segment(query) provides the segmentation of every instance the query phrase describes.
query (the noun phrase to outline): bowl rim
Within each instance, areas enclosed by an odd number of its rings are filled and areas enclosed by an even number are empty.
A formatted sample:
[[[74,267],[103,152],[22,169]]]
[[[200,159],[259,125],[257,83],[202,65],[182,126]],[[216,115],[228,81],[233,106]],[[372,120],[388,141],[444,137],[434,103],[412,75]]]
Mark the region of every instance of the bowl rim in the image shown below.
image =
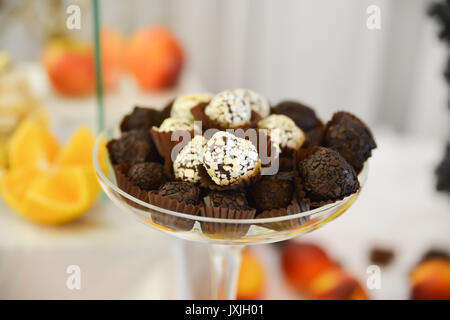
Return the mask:
[[[327,211],[335,207],[348,204],[349,207],[351,204],[358,196],[366,182],[368,174],[368,161],[365,162],[363,168],[358,176],[360,184],[360,188],[357,192],[350,195],[341,200],[310,210],[291,215],[287,215],[278,217],[247,219],[230,219],[222,218],[204,217],[197,215],[192,215],[174,211],[159,207],[138,199],[127,193],[118,187],[117,184],[110,180],[105,173],[104,173],[98,160],[99,156],[99,150],[104,140],[109,136],[106,134],[114,129],[107,129],[98,134],[96,139],[93,151],[93,162],[98,179],[102,182],[101,185],[105,184],[115,192],[126,198],[134,203],[151,210],[177,217],[196,221],[233,224],[253,224],[258,225],[272,223],[283,222],[301,218],[310,217]],[[148,212],[141,209],[133,208],[133,210],[138,210],[148,214]],[[108,167],[112,168],[108,156]]]

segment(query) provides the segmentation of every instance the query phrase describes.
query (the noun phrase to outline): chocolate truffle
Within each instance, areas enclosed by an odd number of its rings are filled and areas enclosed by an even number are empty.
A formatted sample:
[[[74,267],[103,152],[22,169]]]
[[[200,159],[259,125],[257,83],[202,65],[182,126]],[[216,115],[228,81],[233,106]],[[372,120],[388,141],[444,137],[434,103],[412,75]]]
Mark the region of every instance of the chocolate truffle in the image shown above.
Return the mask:
[[[347,112],[336,112],[328,123],[323,142],[323,146],[330,148],[339,152],[350,165],[352,165],[358,174],[361,170],[365,161],[371,156],[371,150],[377,147],[372,134],[368,127],[359,119],[355,116]]]
[[[149,129],[153,126],[159,126],[162,121],[161,113],[154,109],[140,107],[136,106],[131,114],[126,115],[123,119],[120,125],[120,131],[124,132],[136,129]]]
[[[321,122],[317,117],[313,109],[302,104],[298,102],[290,101],[283,101],[276,106],[272,109],[272,113],[285,115],[292,119],[299,128],[306,132],[322,124]]]
[[[311,203],[315,203],[335,201],[341,199],[354,193],[359,189],[359,182],[355,171],[345,160],[339,153],[331,149],[318,147],[316,151],[298,163],[298,173],[301,179],[302,191],[306,194],[305,198],[310,200]]]
[[[278,174],[269,176],[263,176],[261,180],[256,184],[248,188],[248,194],[249,200],[253,207],[260,211],[282,208],[288,207],[294,196],[294,176],[293,172],[279,172]]]
[[[249,97],[240,95],[234,91],[227,90],[215,95],[204,111],[205,113],[210,119],[215,121],[224,128],[235,128],[248,123],[251,119],[251,102]]]
[[[184,130],[188,131],[195,130],[199,130],[199,129],[195,124],[194,126],[194,122],[188,119],[179,118],[175,118],[169,117],[162,122],[159,128],[154,129],[161,132],[168,132],[180,130]]]
[[[190,111],[194,107],[201,103],[208,103],[212,99],[212,95],[208,93],[201,94],[193,94],[183,95],[176,98],[172,106],[170,116],[174,118],[181,118],[188,119],[194,122],[194,118]]]
[[[250,141],[237,137],[230,133],[223,131],[219,131],[213,135],[204,148],[203,157],[203,165],[211,179],[218,185],[223,186],[237,184],[259,173],[261,164],[256,147]]]
[[[151,190],[159,188],[163,184],[165,180],[164,174],[163,172],[164,170],[162,165],[158,163],[152,162],[146,162],[132,165],[127,173],[128,178],[136,185],[142,189],[147,190]]]
[[[392,249],[379,247],[375,247],[371,249],[370,254],[370,262],[377,265],[382,266],[386,266],[394,259],[395,255],[394,251]]]
[[[302,148],[306,148],[310,147],[321,146],[322,144],[324,134],[325,130],[325,126],[324,125],[320,125],[316,127],[306,132],[305,131],[306,138],[305,142],[302,146]]]
[[[286,116],[282,115],[273,114],[266,118],[265,118],[258,122],[258,128],[263,129],[267,129],[270,137],[273,142],[277,146],[282,150],[287,148],[288,149],[296,150],[301,147],[305,140],[305,135],[301,129],[297,127],[293,120]]]
[[[173,182],[168,182],[162,185],[159,189],[157,193],[162,196],[166,196],[178,201],[179,202],[183,202],[189,204],[195,205],[199,204],[201,191],[197,186],[188,182],[176,181],[171,181]]]
[[[161,124],[165,119],[170,117],[171,110],[175,99],[173,99],[169,101],[160,112],[161,114]]]
[[[152,140],[151,136],[147,130],[142,129],[140,130],[133,130],[123,133],[121,137],[118,139],[111,140],[107,145],[107,147],[112,164],[129,164],[131,165],[139,163],[159,160],[159,156]]]
[[[250,101],[251,110],[255,111],[256,112],[262,117],[267,117],[270,113],[270,105],[267,99],[262,95],[258,93],[248,89],[236,89],[235,88],[234,93]]]
[[[197,135],[179,152],[173,164],[173,169],[175,177],[179,179],[193,183],[197,183],[200,179],[198,173],[198,166],[202,164],[203,150],[206,141],[204,137],[200,135]]]
[[[226,208],[232,210],[245,210],[249,209],[248,203],[244,193],[242,192],[228,190],[226,191],[212,191],[203,199],[205,206],[210,207],[219,207]]]

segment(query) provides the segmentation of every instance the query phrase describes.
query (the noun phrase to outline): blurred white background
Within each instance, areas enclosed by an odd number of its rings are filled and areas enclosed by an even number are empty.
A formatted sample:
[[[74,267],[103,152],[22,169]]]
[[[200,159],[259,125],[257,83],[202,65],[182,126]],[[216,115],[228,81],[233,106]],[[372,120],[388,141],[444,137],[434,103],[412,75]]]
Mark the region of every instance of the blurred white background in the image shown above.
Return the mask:
[[[232,87],[248,87],[266,94],[274,104],[285,98],[298,99],[316,108],[325,120],[337,109],[351,110],[371,124],[389,126],[399,132],[419,134],[445,141],[449,133],[448,90],[442,76],[447,56],[446,47],[437,39],[438,25],[425,13],[432,0],[281,0],[130,0],[126,1],[109,0],[101,1],[102,25],[115,27],[126,35],[140,27],[150,24],[161,24],[171,27],[184,44],[188,55],[188,68],[201,82],[204,87],[213,92]],[[31,60],[39,56],[42,34],[18,20],[8,19],[7,27],[1,23],[0,37],[1,47],[11,50],[16,58]],[[381,30],[370,30],[366,27],[367,7],[375,4],[381,8]],[[82,33],[88,36],[91,32],[90,2],[86,0],[65,1],[66,4],[79,3],[82,9]],[[50,1],[31,2],[32,14],[38,15]],[[0,18],[4,20],[8,13],[4,11]],[[15,7],[21,1],[13,1]]]

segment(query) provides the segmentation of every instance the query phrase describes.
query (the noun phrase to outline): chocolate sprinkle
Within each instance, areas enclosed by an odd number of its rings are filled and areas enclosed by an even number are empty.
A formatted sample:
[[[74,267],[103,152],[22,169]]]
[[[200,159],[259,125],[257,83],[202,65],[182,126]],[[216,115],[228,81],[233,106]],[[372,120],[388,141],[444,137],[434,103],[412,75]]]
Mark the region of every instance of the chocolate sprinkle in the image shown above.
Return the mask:
[[[151,136],[147,130],[143,129],[139,130],[133,130],[123,133],[119,139],[115,139],[108,142],[107,147],[112,164],[129,164],[131,165],[144,162],[159,161],[160,159],[153,142]]]
[[[120,129],[123,133],[131,130],[140,129],[149,129],[153,126],[159,126],[163,120],[161,112],[154,109],[141,107],[136,106],[133,110],[131,114],[125,116],[122,121],[120,125]]]
[[[244,193],[235,191],[228,190],[226,191],[213,191],[209,193],[205,198],[204,196],[204,202],[207,207],[221,207],[233,210],[245,210],[249,209],[248,203]]]
[[[338,151],[350,165],[354,168],[357,173],[361,171],[364,163],[371,155],[371,150],[377,147],[371,132],[364,123],[352,114],[345,112],[336,112],[328,123],[323,143],[324,146]]]
[[[164,171],[163,167],[161,164],[153,162],[146,162],[133,165],[128,171],[127,174],[128,178],[136,185],[145,190],[151,190],[156,189],[164,183],[165,179],[163,171]]]
[[[267,210],[285,208],[291,204],[294,194],[294,176],[293,172],[288,172],[284,171],[272,176],[263,176],[261,180],[256,184],[248,188],[248,194],[249,200],[252,206],[261,212]]]
[[[292,101],[283,101],[276,106],[272,109],[272,113],[285,115],[292,119],[296,124],[299,127],[305,132],[310,130],[322,124],[316,115],[314,110],[311,108],[298,102]]]
[[[178,201],[179,202],[183,202],[189,204],[195,205],[199,204],[200,192],[200,188],[188,182],[184,182],[172,181],[173,182],[168,182],[162,185],[158,190],[158,194],[162,196],[166,196]]]
[[[307,157],[298,163],[298,169],[301,180],[302,187],[302,191],[306,193],[306,198],[313,202],[317,202],[336,201],[354,193],[359,189],[359,182],[355,171],[338,152],[327,148],[319,147],[317,151]]]

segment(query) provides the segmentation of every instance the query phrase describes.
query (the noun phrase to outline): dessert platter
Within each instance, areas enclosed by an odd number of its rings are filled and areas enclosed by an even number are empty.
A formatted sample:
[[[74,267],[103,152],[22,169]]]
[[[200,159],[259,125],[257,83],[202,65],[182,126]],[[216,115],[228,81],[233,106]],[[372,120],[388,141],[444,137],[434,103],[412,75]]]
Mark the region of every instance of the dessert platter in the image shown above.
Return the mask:
[[[215,94],[190,94],[177,97],[160,111],[152,108],[136,107],[124,117],[118,127],[108,129],[98,137],[94,153],[94,163],[99,181],[106,194],[118,205],[134,215],[145,224],[183,239],[210,243],[212,262],[216,269],[214,297],[233,298],[239,261],[239,253],[243,245],[281,241],[317,229],[345,212],[357,197],[367,177],[367,161],[376,145],[372,133],[364,122],[349,112],[339,111],[326,123],[319,119],[313,109],[298,102],[284,101],[273,107],[263,95],[247,89],[234,89]],[[109,163],[105,166],[98,161],[106,138]]]

